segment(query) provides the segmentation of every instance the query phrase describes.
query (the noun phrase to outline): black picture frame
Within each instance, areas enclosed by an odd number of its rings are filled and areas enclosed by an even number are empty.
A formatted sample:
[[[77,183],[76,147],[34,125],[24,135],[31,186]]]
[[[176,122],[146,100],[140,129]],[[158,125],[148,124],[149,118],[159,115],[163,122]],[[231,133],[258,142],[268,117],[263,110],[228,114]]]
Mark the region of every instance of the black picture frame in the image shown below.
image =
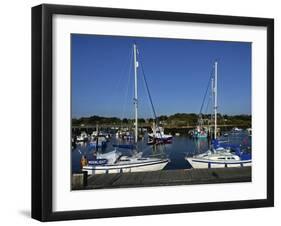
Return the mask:
[[[141,215],[203,211],[237,209],[247,208],[268,207],[274,206],[274,19],[260,18],[198,14],[152,11],[110,8],[106,8],[75,6],[57,5],[43,4],[32,8],[32,218],[42,221],[71,220],[74,219],[97,218],[130,216]],[[259,26],[267,28],[267,140],[267,198],[255,200],[218,202],[189,204],[175,204],[155,206],[150,206],[123,208],[100,209],[96,210],[78,210],[59,212],[53,212],[52,207],[52,110],[52,19],[54,14],[76,15],[121,18],[146,19],[151,20],[174,21],[235,25]]]

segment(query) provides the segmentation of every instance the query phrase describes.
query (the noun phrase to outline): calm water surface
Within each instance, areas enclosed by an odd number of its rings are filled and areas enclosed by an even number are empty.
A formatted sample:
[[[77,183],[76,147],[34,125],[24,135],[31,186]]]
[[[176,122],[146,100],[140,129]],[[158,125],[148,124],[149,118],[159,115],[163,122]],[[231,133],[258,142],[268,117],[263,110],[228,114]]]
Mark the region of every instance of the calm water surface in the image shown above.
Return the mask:
[[[137,145],[137,149],[142,152],[144,157],[152,156],[162,158],[168,158],[171,160],[166,166],[163,170],[180,169],[186,169],[191,168],[190,164],[185,160],[185,156],[190,155],[198,154],[207,151],[209,147],[209,143],[208,139],[193,139],[186,136],[174,136],[172,144],[159,145],[155,147],[151,145],[147,145],[147,136],[145,136],[143,140],[139,141]],[[90,147],[89,143],[79,143],[72,151],[72,172],[76,172],[80,171],[80,160],[82,155],[87,155],[88,160],[92,160],[95,149],[96,148]],[[229,133],[229,137],[222,137],[221,140],[228,141],[233,144],[241,144],[247,146],[251,146],[251,137],[245,132],[238,133]],[[115,138],[115,135],[113,135],[108,143],[106,149],[99,149],[99,153],[105,153],[114,150],[113,144],[127,144],[129,143]],[[117,149],[125,155],[131,155],[133,151],[124,149]]]

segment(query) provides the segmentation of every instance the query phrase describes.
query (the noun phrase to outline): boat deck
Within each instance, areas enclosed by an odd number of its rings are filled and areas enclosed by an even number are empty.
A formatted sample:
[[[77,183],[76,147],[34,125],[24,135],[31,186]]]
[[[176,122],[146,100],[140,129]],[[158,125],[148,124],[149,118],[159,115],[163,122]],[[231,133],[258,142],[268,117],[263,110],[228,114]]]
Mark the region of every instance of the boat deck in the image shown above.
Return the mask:
[[[213,183],[220,183],[243,182],[251,182],[251,167],[240,167],[238,168],[197,169],[175,170],[166,170],[150,172],[125,173],[111,174],[107,174],[93,175],[87,176],[87,180],[84,186],[80,184],[74,182],[80,180],[72,180],[72,190],[87,189],[93,189],[116,188],[139,187],[155,186],[176,185],[208,184]],[[75,174],[72,178],[79,175]]]

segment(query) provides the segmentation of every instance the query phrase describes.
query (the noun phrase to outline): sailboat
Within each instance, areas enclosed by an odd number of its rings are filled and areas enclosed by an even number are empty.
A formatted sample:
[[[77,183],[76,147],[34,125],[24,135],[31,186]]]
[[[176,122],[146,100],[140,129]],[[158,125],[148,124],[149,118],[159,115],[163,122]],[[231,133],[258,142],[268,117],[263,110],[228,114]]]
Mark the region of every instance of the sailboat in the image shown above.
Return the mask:
[[[96,127],[96,131],[93,131],[91,135],[91,139],[89,143],[89,146],[95,148],[102,148],[102,149],[106,148],[109,136],[109,135],[104,133],[100,131],[98,125]]]
[[[95,148],[102,148],[102,149],[106,148],[108,140],[107,142],[107,140],[105,136],[101,135],[97,135],[96,137],[89,142],[89,146]]]
[[[173,136],[169,134],[165,134],[164,132],[164,128],[159,126],[157,126],[156,127],[155,122],[152,127],[152,133],[149,133],[148,136],[148,144],[159,144],[172,143],[172,140]]]
[[[206,138],[208,137],[208,133],[207,129],[203,127],[198,125],[192,132],[193,132],[193,138]]]
[[[84,142],[88,141],[88,134],[84,131],[82,131],[80,135],[76,137],[76,141],[79,142]]]
[[[206,120],[203,119],[203,115],[202,113],[204,105],[208,90],[209,90],[209,83],[206,89],[202,104],[201,105],[201,106],[198,119],[198,123],[195,129],[191,130],[190,133],[192,136],[192,137],[196,139],[200,138],[208,138],[209,136],[209,124],[208,126],[204,125],[206,126],[203,125],[206,124]]]
[[[241,150],[239,146],[236,146],[223,143],[220,143],[217,138],[217,111],[218,107],[217,102],[217,71],[218,63],[219,62],[215,61],[214,66],[214,78],[212,78],[212,93],[214,97],[214,138],[211,143],[211,149],[204,153],[190,157],[187,156],[185,159],[190,163],[193,168],[213,168],[234,167],[238,167],[251,166],[252,163],[251,154],[245,152]]]
[[[157,171],[161,170],[166,166],[170,159],[166,159],[147,157],[143,157],[141,152],[136,153],[132,156],[125,156],[116,148],[112,151],[107,153],[101,154],[97,153],[95,160],[88,161],[88,165],[82,167],[82,171],[86,171],[90,174],[102,174],[121,173],[136,172],[153,171]],[[134,55],[134,98],[135,118],[135,122],[134,143],[137,144],[138,138],[138,89],[137,91],[138,83],[138,72],[138,68],[139,64],[137,60],[137,53],[138,53],[136,44],[133,45]]]

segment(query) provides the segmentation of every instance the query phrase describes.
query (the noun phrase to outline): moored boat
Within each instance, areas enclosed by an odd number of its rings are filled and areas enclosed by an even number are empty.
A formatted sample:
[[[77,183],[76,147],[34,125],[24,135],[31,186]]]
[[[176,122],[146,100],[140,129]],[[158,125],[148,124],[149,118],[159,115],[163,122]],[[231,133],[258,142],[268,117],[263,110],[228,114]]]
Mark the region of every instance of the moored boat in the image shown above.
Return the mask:
[[[171,143],[173,138],[173,136],[169,134],[165,134],[164,132],[164,128],[162,127],[158,127],[160,126],[156,127],[154,124],[152,128],[152,133],[150,133],[148,134],[148,138],[151,144],[152,143]]]
[[[116,150],[105,154],[98,155],[96,160],[89,161],[88,165],[83,167],[83,171],[87,171],[89,175],[95,174],[99,174],[126,173],[134,172],[155,171],[162,170],[166,166],[169,161],[168,159],[164,159],[154,158],[149,157],[147,158],[136,155],[131,157],[127,156],[123,156],[121,153]]]
[[[83,131],[83,133],[82,131],[80,135],[76,137],[76,142],[84,142],[88,141],[88,134],[87,133]]]
[[[249,136],[253,135],[252,134],[252,128],[247,128],[246,130]]]
[[[135,112],[134,135],[134,142],[131,147],[130,144],[116,144],[114,150],[107,153],[102,154],[97,152],[93,160],[89,161],[87,165],[83,166],[82,171],[86,171],[90,174],[118,173],[140,172],[149,171],[154,171],[161,170],[168,164],[169,160],[167,158],[143,157],[141,152],[138,151],[137,143],[138,141],[138,102],[137,83],[138,79],[137,74],[139,64],[137,60],[137,49],[135,44],[133,45],[134,53],[134,85],[134,106]],[[124,155],[115,148],[130,148],[134,149],[132,155]]]
[[[232,133],[239,133],[243,131],[241,128],[235,127],[232,129]]]
[[[96,139],[94,139],[89,142],[89,146],[91,147],[98,148],[96,147],[101,148],[105,148],[107,145],[107,139],[103,136],[99,135],[94,138]]]
[[[208,133],[206,129],[201,126],[197,126],[195,130],[194,128],[193,134],[193,138],[206,138],[208,137]]]
[[[193,168],[215,168],[234,167],[238,167],[251,166],[252,161],[250,160],[252,159],[242,159],[237,155],[231,153],[225,150],[210,150],[202,154],[198,155],[194,157],[186,157],[186,160],[190,163]]]
[[[218,110],[217,101],[217,60],[214,66],[214,78],[211,79],[212,83],[212,97],[214,97],[214,139],[212,140],[212,144],[209,150],[204,153],[196,155],[191,157],[187,156],[185,158],[190,164],[193,168],[213,168],[232,167],[236,167],[251,166],[252,162],[251,153],[246,153],[242,151],[236,146],[224,143],[220,143],[217,138],[217,108]],[[241,131],[237,127],[236,131]],[[231,152],[231,148],[235,150]]]

